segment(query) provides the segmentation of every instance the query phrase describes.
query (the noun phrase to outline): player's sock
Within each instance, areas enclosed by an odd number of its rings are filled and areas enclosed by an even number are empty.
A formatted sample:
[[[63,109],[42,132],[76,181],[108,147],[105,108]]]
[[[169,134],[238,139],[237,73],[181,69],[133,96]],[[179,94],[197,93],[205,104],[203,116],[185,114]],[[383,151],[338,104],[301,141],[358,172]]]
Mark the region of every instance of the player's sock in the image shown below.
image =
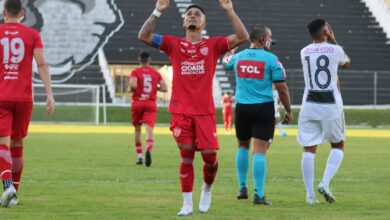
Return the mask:
[[[183,194],[184,193],[191,192],[193,191],[194,175],[193,162],[195,153],[195,149],[181,149],[180,152],[181,157],[180,172],[180,180]]]
[[[256,194],[261,198],[265,197],[264,196],[264,190],[266,171],[266,158],[264,154],[258,153],[253,155],[252,172],[253,177],[254,181],[255,193]]]
[[[239,185],[239,189],[240,191],[243,187],[247,187],[248,172],[249,166],[249,149],[244,147],[240,147],[237,149],[236,156],[236,165],[238,180]]]
[[[153,139],[147,139],[146,142],[146,150],[148,151],[152,151],[153,147],[154,141]]]
[[[203,171],[204,178],[204,182],[208,185],[212,185],[215,179],[218,169],[217,153],[204,153],[202,152],[201,154],[204,162]]]
[[[20,184],[24,162],[23,157],[23,146],[16,146],[18,147],[14,147],[10,148],[10,153],[12,160],[12,178],[13,184],[17,192]]]
[[[136,143],[136,150],[138,158],[139,160],[139,158],[143,158],[143,150],[142,143]]]
[[[332,149],[329,155],[326,168],[323,176],[322,181],[326,186],[328,186],[332,178],[334,177],[338,170],[341,164],[343,159],[344,153],[342,150],[338,149]]]
[[[276,126],[281,134],[283,131],[283,127],[281,122],[280,122],[276,124]]]
[[[10,154],[9,149],[7,145],[0,145],[0,176],[3,183],[4,190],[5,189],[6,189],[12,185],[12,160]]]
[[[314,164],[315,154],[308,152],[304,152],[302,156],[301,167],[302,165],[302,173],[305,186],[306,190],[306,194],[307,198],[315,198],[314,189]]]

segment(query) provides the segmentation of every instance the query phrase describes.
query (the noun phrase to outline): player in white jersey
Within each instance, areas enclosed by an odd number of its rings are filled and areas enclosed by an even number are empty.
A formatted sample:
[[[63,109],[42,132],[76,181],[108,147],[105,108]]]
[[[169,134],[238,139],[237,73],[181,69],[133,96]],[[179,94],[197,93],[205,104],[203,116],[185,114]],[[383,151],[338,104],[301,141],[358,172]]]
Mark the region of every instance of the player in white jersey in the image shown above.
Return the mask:
[[[318,190],[325,198],[328,203],[335,203],[335,198],[329,189],[329,183],[336,173],[342,162],[344,153],[343,152],[345,136],[345,126],[342,97],[341,96],[338,78],[338,68],[348,68],[351,62],[349,58],[341,47],[337,43],[330,25],[324,19],[317,19],[308,24],[308,30],[314,42],[301,50],[301,59],[303,68],[305,87],[301,108],[298,121],[298,143],[304,147],[302,159],[302,171],[304,182],[306,189],[306,200],[308,204],[314,204],[319,202],[315,199],[314,188],[314,161],[317,145],[327,141],[331,143],[331,150],[324,173],[322,180],[318,186]]]
[[[278,91],[275,89],[275,85],[273,83],[272,87],[273,91],[272,89],[274,102],[275,115],[274,113],[276,127],[278,128],[280,136],[285,137],[287,136],[287,132],[283,130],[283,127],[280,116],[280,112],[279,111],[281,107],[281,103],[279,97]]]

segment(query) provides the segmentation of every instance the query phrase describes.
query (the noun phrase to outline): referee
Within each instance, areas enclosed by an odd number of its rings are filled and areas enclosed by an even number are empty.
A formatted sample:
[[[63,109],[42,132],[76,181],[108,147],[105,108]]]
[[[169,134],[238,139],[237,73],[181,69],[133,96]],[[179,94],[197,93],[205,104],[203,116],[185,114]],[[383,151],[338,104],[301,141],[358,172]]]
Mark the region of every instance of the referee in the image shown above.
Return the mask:
[[[267,26],[261,25],[254,25],[251,30],[250,37],[251,43],[250,48],[244,50],[234,55],[234,51],[226,53],[224,59],[224,68],[227,70],[234,70],[236,77],[236,96],[235,121],[236,135],[238,142],[238,149],[236,155],[236,163],[239,186],[239,190],[238,199],[248,199],[247,185],[247,181],[249,165],[249,150],[251,140],[253,136],[253,151],[252,172],[255,190],[253,203],[261,205],[271,205],[271,202],[265,199],[264,190],[266,167],[266,152],[273,140],[275,125],[272,85],[274,83],[286,112],[284,118],[284,122],[289,123],[293,118],[291,111],[290,98],[288,88],[285,82],[286,75],[283,67],[276,56],[268,51],[273,43],[271,30]]]

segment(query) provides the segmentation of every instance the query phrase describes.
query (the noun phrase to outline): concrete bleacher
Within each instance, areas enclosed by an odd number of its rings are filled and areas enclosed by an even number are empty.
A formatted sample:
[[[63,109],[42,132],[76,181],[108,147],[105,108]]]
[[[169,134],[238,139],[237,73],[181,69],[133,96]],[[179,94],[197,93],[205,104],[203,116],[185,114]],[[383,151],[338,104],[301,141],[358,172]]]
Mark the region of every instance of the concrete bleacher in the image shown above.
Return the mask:
[[[373,83],[373,72],[382,71],[379,78],[387,77],[386,71],[390,71],[390,45],[386,44],[386,36],[369,11],[362,2],[354,0],[329,0],[325,1],[309,0],[292,0],[288,1],[278,0],[267,1],[247,0],[234,1],[234,8],[248,29],[254,24],[265,24],[272,28],[273,36],[277,43],[272,49],[288,71],[288,77],[292,98],[294,104],[300,104],[303,88],[303,84],[299,51],[311,41],[306,29],[308,22],[319,17],[326,19],[332,25],[337,39],[352,59],[353,64],[346,77],[342,76],[340,80],[344,90],[343,94],[346,104],[369,104],[369,98],[356,100],[354,96],[358,88],[371,88]],[[139,52],[145,50],[151,52],[155,63],[169,63],[167,56],[154,49],[147,46],[137,40],[138,31],[154,9],[155,1],[132,0],[132,1],[120,0],[116,2],[121,10],[125,21],[124,27],[110,39],[104,50],[110,63],[136,63]],[[189,2],[203,5],[206,11],[207,21],[207,31],[210,36],[223,35],[234,33],[228,19],[220,8],[218,1],[212,3],[207,0],[189,0]],[[156,33],[184,36],[181,15],[175,6],[176,2],[172,0],[170,7],[162,16],[156,26]],[[385,94],[389,92],[387,83],[379,82],[378,87],[378,93],[379,103],[390,104],[390,97]],[[235,79],[232,73],[224,76],[217,67],[217,76],[220,75],[220,85],[229,82],[233,90],[235,86]],[[249,43],[240,47],[240,49],[249,46]],[[349,80],[343,83],[343,79]],[[355,84],[349,82],[360,82]]]

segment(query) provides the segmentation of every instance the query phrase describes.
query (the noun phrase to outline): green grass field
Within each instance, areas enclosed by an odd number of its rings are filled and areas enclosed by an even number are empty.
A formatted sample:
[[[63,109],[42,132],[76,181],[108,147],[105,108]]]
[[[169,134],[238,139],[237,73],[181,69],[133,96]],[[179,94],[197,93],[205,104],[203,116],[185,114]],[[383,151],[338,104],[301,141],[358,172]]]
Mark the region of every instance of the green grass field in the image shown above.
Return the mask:
[[[90,127],[67,127],[71,132],[60,133],[63,129],[49,126],[46,132],[33,127],[25,144],[25,167],[19,195],[20,204],[10,209],[0,209],[0,219],[175,219],[182,202],[178,175],[179,163],[179,153],[167,128],[157,128],[156,133],[152,168],[136,166],[132,132],[130,127],[113,126],[109,127],[98,127],[102,132],[96,132]],[[286,138],[276,137],[267,155],[267,166],[266,195],[274,204],[270,207],[252,205],[252,192],[248,201],[238,201],[235,197],[237,190],[237,185],[234,160],[236,147],[235,135],[220,135],[221,150],[219,152],[220,169],[213,190],[212,209],[206,214],[199,213],[197,209],[202,181],[202,161],[200,155],[196,154],[195,165],[194,205],[195,211],[193,219],[390,219],[390,130],[373,129],[369,131],[349,128],[344,163],[331,185],[337,200],[337,204],[328,204],[319,196],[321,203],[315,206],[308,206],[305,202],[305,193],[300,171],[301,149],[296,143],[296,137],[292,135]],[[316,157],[316,185],[322,176],[328,154],[330,149],[329,145],[322,145]],[[253,192],[253,183],[249,179],[249,191]],[[296,129],[287,129],[290,134],[294,133]]]

